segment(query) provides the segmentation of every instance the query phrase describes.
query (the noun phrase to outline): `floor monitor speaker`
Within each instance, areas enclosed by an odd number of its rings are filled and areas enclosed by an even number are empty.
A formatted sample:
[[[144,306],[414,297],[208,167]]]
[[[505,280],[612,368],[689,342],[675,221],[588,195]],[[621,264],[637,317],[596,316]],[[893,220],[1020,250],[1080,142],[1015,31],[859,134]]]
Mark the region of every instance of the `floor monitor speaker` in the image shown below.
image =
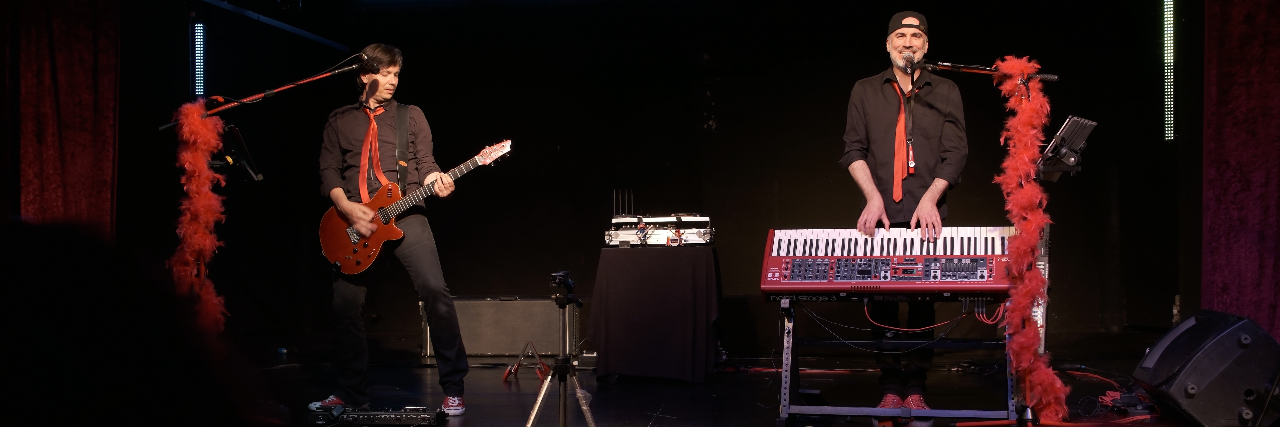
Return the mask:
[[[1148,350],[1133,375],[1158,402],[1162,409],[1173,409],[1202,426],[1274,426],[1280,418],[1280,393],[1275,384],[1280,371],[1280,344],[1264,330],[1247,318],[1205,310],[1179,324]]]

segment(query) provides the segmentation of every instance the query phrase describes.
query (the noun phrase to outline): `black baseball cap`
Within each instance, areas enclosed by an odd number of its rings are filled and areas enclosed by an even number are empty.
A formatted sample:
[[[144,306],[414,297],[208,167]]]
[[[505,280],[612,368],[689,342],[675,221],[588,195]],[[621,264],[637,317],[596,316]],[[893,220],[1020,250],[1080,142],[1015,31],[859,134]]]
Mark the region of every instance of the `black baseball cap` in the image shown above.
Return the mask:
[[[926,35],[928,35],[928,26],[926,18],[922,14],[912,11],[904,11],[893,15],[888,26],[888,35],[892,35],[896,30],[903,28],[916,28]],[[903,21],[907,18],[916,18],[920,24],[903,24]]]

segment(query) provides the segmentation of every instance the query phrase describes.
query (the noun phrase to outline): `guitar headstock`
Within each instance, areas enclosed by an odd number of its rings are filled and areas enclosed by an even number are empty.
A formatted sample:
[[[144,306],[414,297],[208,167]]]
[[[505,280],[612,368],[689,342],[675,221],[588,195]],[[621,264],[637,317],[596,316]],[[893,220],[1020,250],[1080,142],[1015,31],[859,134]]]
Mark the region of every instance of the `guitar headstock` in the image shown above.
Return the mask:
[[[507,154],[511,148],[511,140],[505,140],[497,144],[487,147],[476,156],[478,163],[482,165],[487,165]]]

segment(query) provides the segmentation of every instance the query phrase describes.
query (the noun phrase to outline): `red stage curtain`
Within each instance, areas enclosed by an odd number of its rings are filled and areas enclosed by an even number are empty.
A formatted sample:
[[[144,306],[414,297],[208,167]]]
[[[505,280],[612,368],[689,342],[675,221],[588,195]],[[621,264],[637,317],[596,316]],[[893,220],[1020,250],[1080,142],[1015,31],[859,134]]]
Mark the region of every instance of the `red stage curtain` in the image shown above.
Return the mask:
[[[1280,81],[1275,74],[1280,67],[1280,57],[1270,51],[1280,43],[1280,13],[1275,0],[1249,1],[1205,2],[1205,60],[1204,115],[1202,307],[1248,317],[1275,336],[1280,338],[1280,284],[1278,234],[1280,230],[1280,97]]]
[[[17,130],[8,129],[7,138],[17,138],[17,149],[7,151],[17,156],[16,173],[8,174],[19,179],[17,187],[18,211],[24,221],[35,223],[66,223],[82,225],[108,239],[113,239],[115,216],[118,93],[120,46],[120,6],[118,0],[49,0],[13,2],[5,6],[6,54],[6,124],[16,124]]]

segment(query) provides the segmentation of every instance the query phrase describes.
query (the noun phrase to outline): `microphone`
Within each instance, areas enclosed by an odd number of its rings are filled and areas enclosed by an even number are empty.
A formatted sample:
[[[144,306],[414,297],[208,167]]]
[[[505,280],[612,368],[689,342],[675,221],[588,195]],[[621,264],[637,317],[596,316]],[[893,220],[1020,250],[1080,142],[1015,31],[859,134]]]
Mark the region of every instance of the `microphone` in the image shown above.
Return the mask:
[[[904,62],[904,67],[909,75],[916,69],[915,59],[913,53],[908,52],[901,55]]]

